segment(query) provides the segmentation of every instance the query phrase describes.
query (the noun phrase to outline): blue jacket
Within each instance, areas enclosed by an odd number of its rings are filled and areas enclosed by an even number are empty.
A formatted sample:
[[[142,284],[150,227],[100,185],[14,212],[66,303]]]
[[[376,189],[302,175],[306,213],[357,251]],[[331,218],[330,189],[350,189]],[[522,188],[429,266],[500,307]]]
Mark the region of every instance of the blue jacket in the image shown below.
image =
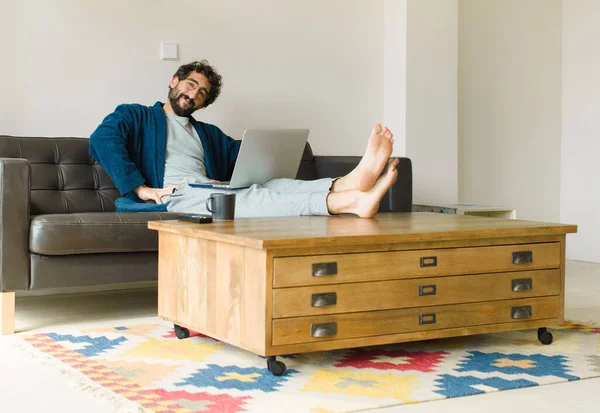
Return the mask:
[[[167,126],[162,102],[157,102],[153,107],[136,104],[123,104],[118,106],[114,112],[108,115],[91,135],[89,153],[107,172],[119,191],[125,198],[120,198],[116,201],[117,211],[166,211],[166,205],[146,204],[132,190],[143,184],[153,188],[162,188],[164,175]],[[205,154],[205,164],[208,178],[223,181],[230,180],[239,150],[239,144],[233,139],[226,135],[216,126],[197,121],[189,117],[200,138]]]

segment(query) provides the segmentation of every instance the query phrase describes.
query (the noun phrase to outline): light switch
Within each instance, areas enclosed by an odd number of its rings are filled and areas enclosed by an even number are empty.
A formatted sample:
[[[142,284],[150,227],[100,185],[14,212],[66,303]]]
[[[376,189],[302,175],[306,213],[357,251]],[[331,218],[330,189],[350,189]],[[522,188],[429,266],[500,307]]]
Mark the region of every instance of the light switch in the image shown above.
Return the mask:
[[[177,47],[177,43],[163,43],[165,42],[161,43],[161,60],[177,60],[178,58]]]

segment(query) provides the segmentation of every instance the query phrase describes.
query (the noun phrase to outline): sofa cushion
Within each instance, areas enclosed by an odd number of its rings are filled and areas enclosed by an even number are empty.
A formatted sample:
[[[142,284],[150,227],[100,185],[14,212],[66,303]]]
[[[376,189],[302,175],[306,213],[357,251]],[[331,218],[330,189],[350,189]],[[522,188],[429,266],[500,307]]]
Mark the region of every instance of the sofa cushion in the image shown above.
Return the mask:
[[[34,218],[31,223],[29,246],[31,253],[43,255],[60,255],[126,252],[139,252],[158,251],[157,231],[149,230],[146,223],[150,220],[176,219],[177,213],[157,213],[145,212],[143,213],[88,213],[54,214],[41,215]]]

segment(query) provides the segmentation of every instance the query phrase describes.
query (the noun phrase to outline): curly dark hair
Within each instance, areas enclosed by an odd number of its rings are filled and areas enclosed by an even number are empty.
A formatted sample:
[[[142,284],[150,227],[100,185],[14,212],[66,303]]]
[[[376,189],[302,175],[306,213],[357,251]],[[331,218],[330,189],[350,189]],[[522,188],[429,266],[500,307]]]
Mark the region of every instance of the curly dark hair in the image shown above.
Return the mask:
[[[222,78],[213,67],[209,64],[207,60],[200,61],[196,61],[180,66],[174,75],[178,77],[179,80],[183,80],[187,78],[192,71],[194,71],[203,74],[208,80],[211,86],[211,89],[204,103],[203,108],[207,107],[215,101],[220,94],[222,85]]]

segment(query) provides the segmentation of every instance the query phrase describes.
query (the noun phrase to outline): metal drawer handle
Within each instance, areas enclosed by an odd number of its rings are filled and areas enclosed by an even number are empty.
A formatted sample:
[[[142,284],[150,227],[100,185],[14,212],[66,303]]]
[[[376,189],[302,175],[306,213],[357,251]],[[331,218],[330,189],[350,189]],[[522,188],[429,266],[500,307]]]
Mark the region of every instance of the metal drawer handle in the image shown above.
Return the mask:
[[[337,262],[330,262],[326,263],[316,263],[312,264],[312,276],[326,276],[333,275],[337,274]]]
[[[533,260],[532,251],[518,251],[512,253],[512,263],[515,264],[521,264],[532,263]]]
[[[433,267],[437,266],[437,256],[431,256],[429,257],[421,257],[420,260],[420,266],[421,268],[426,267]]]
[[[322,307],[329,306],[337,304],[337,293],[333,292],[333,293],[312,294],[311,301],[311,307]]]
[[[311,337],[328,337],[333,336],[337,334],[337,322],[331,322],[328,323],[311,324],[310,328],[311,332]]]
[[[419,317],[419,325],[434,324],[436,323],[436,314],[434,313],[431,313],[427,314],[420,314]]]
[[[529,291],[532,290],[532,278],[525,278],[523,279],[513,279],[512,282],[512,291],[517,292],[525,291]]]
[[[419,286],[419,296],[423,296],[436,295],[436,291],[437,291],[436,285],[422,285],[424,286]]]
[[[520,306],[512,307],[511,310],[511,315],[512,319],[524,319],[531,318],[532,314],[532,308],[529,304],[524,306]]]

